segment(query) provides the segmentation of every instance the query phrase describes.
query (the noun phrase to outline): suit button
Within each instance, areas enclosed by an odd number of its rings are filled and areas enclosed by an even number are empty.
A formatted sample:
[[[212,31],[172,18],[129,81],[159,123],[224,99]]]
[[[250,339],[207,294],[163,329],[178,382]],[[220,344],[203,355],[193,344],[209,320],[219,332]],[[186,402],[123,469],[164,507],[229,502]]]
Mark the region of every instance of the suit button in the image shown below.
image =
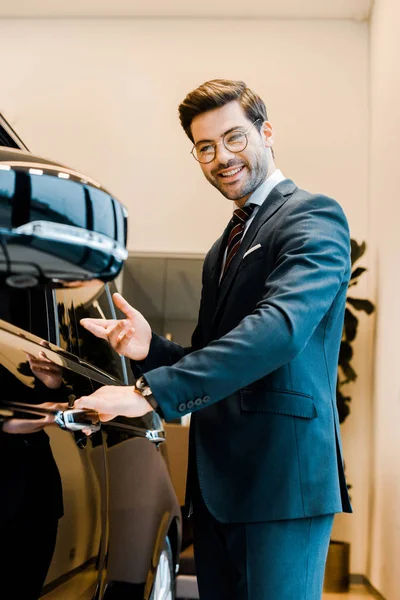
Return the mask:
[[[187,407],[188,409],[192,409],[195,403],[191,400],[189,402],[188,400]]]
[[[204,404],[205,403],[208,403],[210,400],[210,396],[206,395],[207,396],[204,396],[202,400]]]
[[[195,406],[201,406],[203,404],[203,400],[201,398],[197,398],[195,401]]]
[[[178,411],[180,412],[184,412],[186,410],[187,406],[185,403],[181,403],[178,407]]]

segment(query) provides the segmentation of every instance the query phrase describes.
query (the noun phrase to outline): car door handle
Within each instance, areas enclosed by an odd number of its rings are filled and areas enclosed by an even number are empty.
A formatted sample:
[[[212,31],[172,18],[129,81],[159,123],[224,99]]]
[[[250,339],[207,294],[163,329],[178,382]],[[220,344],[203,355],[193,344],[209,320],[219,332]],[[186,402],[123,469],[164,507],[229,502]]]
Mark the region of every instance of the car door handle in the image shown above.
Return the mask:
[[[72,409],[57,412],[55,416],[55,422],[61,429],[77,432],[75,431],[89,430],[92,434],[100,429],[100,422],[98,413],[95,411],[87,409]]]
[[[29,414],[41,416],[52,415],[56,424],[63,429],[71,431],[81,431],[86,428],[93,433],[99,430],[101,425],[98,413],[90,409],[76,409],[72,408],[71,404],[74,400],[75,396],[69,396],[69,402],[70,408],[66,410],[57,410],[41,405],[29,404],[20,402],[8,401],[3,403],[6,410],[9,409],[18,417],[18,412],[24,412]]]

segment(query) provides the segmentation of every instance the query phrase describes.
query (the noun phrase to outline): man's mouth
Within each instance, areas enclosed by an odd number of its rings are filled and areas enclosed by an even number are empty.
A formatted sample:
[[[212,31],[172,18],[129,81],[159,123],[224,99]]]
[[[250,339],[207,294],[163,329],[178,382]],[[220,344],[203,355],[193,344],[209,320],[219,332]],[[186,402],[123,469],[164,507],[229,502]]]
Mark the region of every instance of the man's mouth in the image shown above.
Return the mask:
[[[245,165],[241,165],[241,166],[221,172],[217,175],[225,179],[233,178],[234,177],[244,169]]]

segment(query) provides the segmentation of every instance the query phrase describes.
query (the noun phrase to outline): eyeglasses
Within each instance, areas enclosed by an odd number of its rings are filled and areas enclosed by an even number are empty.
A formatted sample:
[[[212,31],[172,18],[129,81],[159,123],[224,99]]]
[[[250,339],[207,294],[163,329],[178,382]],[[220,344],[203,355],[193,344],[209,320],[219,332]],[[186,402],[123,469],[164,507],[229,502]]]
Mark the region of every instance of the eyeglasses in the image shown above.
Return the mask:
[[[233,130],[223,135],[221,141],[213,143],[207,141],[203,142],[199,142],[193,146],[191,153],[198,162],[205,164],[212,162],[215,158],[217,145],[222,144],[229,152],[238,153],[244,150],[248,144],[248,135],[252,127],[261,119],[256,119],[246,132],[238,129]]]

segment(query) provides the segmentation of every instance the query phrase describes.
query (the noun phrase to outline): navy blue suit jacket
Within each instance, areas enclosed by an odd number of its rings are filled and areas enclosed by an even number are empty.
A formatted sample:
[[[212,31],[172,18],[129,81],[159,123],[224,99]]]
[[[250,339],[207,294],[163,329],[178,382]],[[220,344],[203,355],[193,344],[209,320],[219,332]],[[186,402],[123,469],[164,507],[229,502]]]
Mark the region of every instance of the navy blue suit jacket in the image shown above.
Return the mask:
[[[219,281],[227,230],[206,255],[203,272],[203,286],[198,325],[193,335],[191,348],[185,349],[154,334],[149,355],[142,367],[154,395],[167,421],[192,412],[190,464],[195,460],[201,492],[209,511],[221,522],[251,522],[299,518],[352,510],[344,477],[336,399],[337,364],[343,324],[346,294],[351,271],[349,230],[343,211],[335,200],[298,189],[292,181],[284,180],[272,190],[251,224],[221,286]],[[245,255],[247,251],[258,245],[257,249]]]

